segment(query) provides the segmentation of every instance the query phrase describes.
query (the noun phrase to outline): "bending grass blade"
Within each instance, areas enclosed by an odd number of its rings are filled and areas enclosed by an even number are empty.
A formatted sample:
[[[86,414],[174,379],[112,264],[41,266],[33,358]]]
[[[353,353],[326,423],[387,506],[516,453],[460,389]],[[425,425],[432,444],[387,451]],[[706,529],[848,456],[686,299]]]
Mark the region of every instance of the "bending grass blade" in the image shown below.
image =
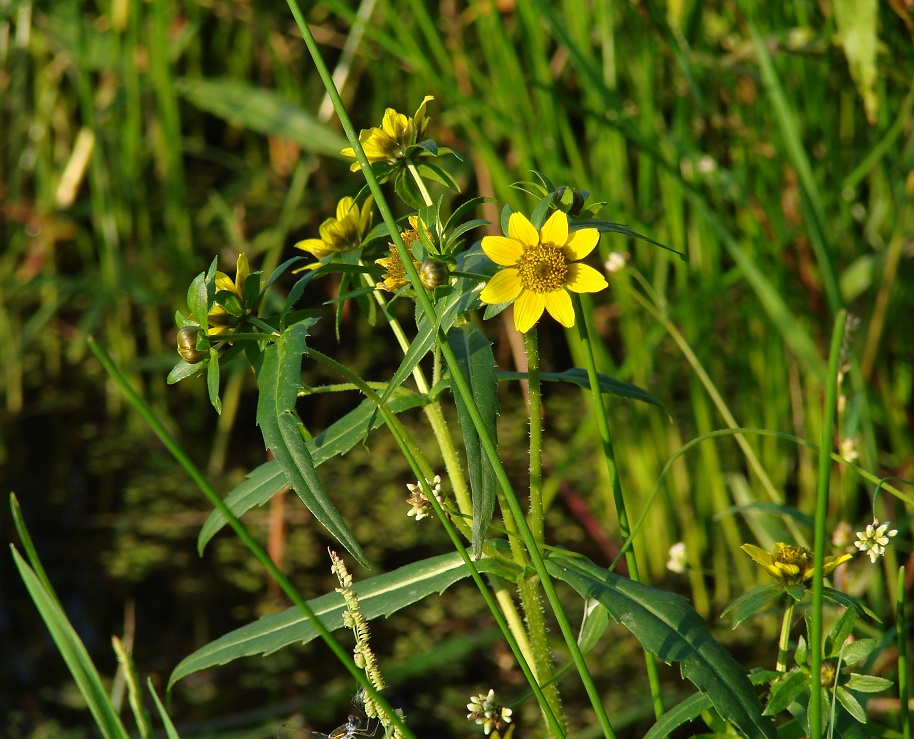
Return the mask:
[[[295,605],[309,619],[313,620],[318,633],[340,662],[361,686],[366,688],[378,705],[400,731],[404,739],[416,739],[390,705],[388,701],[373,688],[362,670],[356,667],[348,650],[344,648],[315,615],[299,592],[279,569],[267,553],[253,537],[243,523],[233,514],[206,479],[180,447],[157,417],[152,409],[133,387],[108,355],[91,337],[88,346],[122,392],[149,425],[164,445],[193,480],[212,504],[221,512],[237,535]]]

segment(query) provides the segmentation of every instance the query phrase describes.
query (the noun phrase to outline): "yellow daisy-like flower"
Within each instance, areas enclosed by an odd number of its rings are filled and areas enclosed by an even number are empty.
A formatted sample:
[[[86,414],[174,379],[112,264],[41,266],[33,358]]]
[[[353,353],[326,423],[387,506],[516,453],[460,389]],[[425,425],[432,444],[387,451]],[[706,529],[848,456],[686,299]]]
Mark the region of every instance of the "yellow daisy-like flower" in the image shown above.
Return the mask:
[[[244,283],[250,274],[250,267],[245,253],[238,254],[236,265],[236,274],[234,280],[223,272],[216,272],[215,285],[215,292],[227,291],[233,294],[244,307],[245,302],[244,291]],[[238,317],[227,312],[222,306],[215,304],[208,314],[208,322],[210,326],[209,334],[219,334],[231,331],[238,322]]]
[[[385,268],[385,273],[377,288],[392,292],[407,284],[406,271],[396,247],[389,243],[390,253],[388,257],[375,260],[375,263]],[[418,216],[408,216],[410,228],[400,233],[400,235],[408,251],[413,243],[420,238],[418,230],[420,223]],[[430,241],[432,237],[431,232],[426,228],[426,234]],[[413,265],[419,270],[419,263],[413,258]]]
[[[296,243],[293,247],[309,252],[318,259],[357,248],[361,245],[365,234],[371,225],[372,219],[371,207],[373,203],[373,197],[368,195],[361,209],[351,196],[342,198],[337,205],[336,216],[326,219],[319,228],[320,238],[305,239]],[[314,263],[298,269],[295,272],[318,267],[320,263]]]
[[[435,98],[426,95],[412,119],[391,108],[386,109],[381,127],[361,130],[359,140],[370,164],[381,161],[392,164],[403,157],[407,149],[416,143],[424,133],[430,120],[425,114],[425,109],[428,102]],[[343,156],[355,158],[355,152],[351,146],[340,151]],[[362,165],[357,161],[350,166],[351,172],[359,171]]]
[[[492,261],[505,268],[493,276],[479,297],[484,303],[495,304],[515,301],[514,316],[516,329],[522,333],[529,331],[540,318],[545,310],[562,325],[568,328],[573,327],[575,319],[573,307],[568,291],[579,293],[597,292],[609,286],[606,280],[597,270],[579,262],[594,249],[599,239],[598,229],[585,228],[569,234],[567,215],[557,210],[546,222],[539,233],[524,215],[515,212],[510,216],[507,236],[487,236],[482,239],[482,249]]]
[[[749,544],[745,544],[740,547],[770,574],[786,586],[800,584],[812,577],[814,573],[814,555],[808,548],[777,542],[770,553],[756,546]],[[823,575],[827,575],[834,571],[839,565],[851,559],[852,554],[844,554],[836,557],[826,557],[823,566]]]

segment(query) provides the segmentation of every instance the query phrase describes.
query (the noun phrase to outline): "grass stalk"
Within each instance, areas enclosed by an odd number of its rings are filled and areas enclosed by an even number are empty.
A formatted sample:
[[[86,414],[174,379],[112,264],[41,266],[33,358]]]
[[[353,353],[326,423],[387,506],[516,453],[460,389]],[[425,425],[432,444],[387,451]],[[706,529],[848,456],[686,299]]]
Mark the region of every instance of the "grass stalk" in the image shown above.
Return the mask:
[[[381,402],[381,398],[369,385],[343,365],[315,350],[309,348],[308,356],[343,376],[365,394],[367,398],[376,404],[429,501],[432,505],[454,546],[470,571],[472,577],[535,693],[550,725],[557,736],[564,737],[564,733],[538,683],[537,679],[513,635],[513,631],[500,610],[497,600],[493,597],[460,539],[459,533],[437,501],[413,451],[415,444],[409,440],[409,435],[395,415]]]
[[[469,413],[480,437],[481,443],[494,468],[496,476],[516,525],[536,571],[541,580],[544,591],[585,687],[601,728],[607,737],[615,736],[599,695],[582,654],[573,630],[559,600],[551,579],[498,454],[497,449],[474,402],[472,393],[459,367],[455,355],[446,341],[439,341],[443,356],[452,373],[455,389],[466,401]],[[356,131],[335,87],[330,73],[296,0],[288,0],[288,4],[311,55],[316,68],[334,104],[341,124],[361,166],[364,175],[400,256],[410,282],[414,286],[418,305],[427,318],[437,324],[437,317],[429,296],[421,285],[417,271],[399,233],[395,220],[360,144]],[[561,729],[556,722],[552,727],[562,737]]]
[[[187,455],[158,418],[154,411],[135,389],[106,352],[91,338],[89,344],[91,350],[120,390],[210,502],[223,516],[239,538],[295,605],[314,625],[317,632],[337,658],[366,690],[400,731],[405,739],[416,739],[389,704],[374,688],[363,672],[354,665],[350,651],[344,648],[316,615],[298,591],[280,570],[267,553],[225,503],[202,473]]]
[[[579,294],[573,293],[572,298],[577,316],[578,335],[583,351],[583,356],[591,390],[591,398],[603,449],[603,454],[612,491],[621,538],[625,541],[630,541],[630,527],[613,444],[608,422],[606,409],[600,388],[594,352],[587,324],[584,317]],[[658,670],[653,656],[648,651],[644,650],[646,668],[655,716],[659,719],[664,710]],[[641,581],[637,559],[633,544],[624,552],[630,578],[636,582]]]
[[[907,643],[909,634],[905,611],[905,566],[899,567],[896,585],[895,614],[896,632],[896,642],[898,654],[897,665],[898,694],[900,703],[899,716],[904,739],[912,739],[912,724],[910,715],[908,677]]]
[[[821,692],[817,687],[823,659],[823,628],[822,615],[824,579],[823,570],[825,551],[829,488],[831,468],[831,453],[837,398],[840,351],[844,335],[847,312],[842,309],[837,313],[832,336],[829,357],[829,368],[823,417],[819,464],[814,531],[814,573],[812,583],[812,597],[810,631],[811,672],[813,681],[808,712],[811,736],[820,737],[822,733],[821,718]]]

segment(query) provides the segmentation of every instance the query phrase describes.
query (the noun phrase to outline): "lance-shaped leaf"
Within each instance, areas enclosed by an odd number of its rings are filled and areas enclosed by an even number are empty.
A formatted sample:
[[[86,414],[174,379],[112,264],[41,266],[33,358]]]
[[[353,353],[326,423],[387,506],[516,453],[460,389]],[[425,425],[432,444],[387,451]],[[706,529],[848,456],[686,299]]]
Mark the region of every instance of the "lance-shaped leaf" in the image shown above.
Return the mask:
[[[374,413],[376,406],[373,402],[366,400],[305,444],[315,467],[335,456],[346,453],[362,440],[367,433],[369,420],[373,418],[372,430],[383,424],[383,419]],[[240,517],[253,507],[265,504],[274,496],[288,487],[288,479],[276,461],[270,461],[256,468],[235,488],[225,497],[225,503],[236,517]],[[428,397],[401,388],[395,392],[387,406],[395,414],[426,404]],[[198,539],[198,551],[202,554],[203,550],[212,537],[226,525],[226,520],[220,511],[214,510],[202,527]]]
[[[455,354],[458,367],[451,370],[461,372],[469,385],[472,396],[491,439],[496,440],[498,406],[495,361],[490,342],[471,323],[449,332],[448,341]],[[472,542],[474,558],[479,558],[482,553],[483,542],[494,512],[496,481],[495,472],[491,462],[482,448],[479,435],[473,423],[467,404],[459,393],[454,393],[456,407],[465,445],[472,498],[473,519],[472,528]]]
[[[682,596],[657,589],[617,575],[582,558],[573,557],[557,552],[545,562],[550,575],[569,583],[582,597],[595,599],[605,606],[611,616],[631,631],[646,650],[658,656],[666,663],[678,662],[683,676],[692,681],[701,692],[707,695],[720,715],[733,723],[750,737],[777,737],[777,732],[770,720],[762,716],[762,708],[746,672],[727,650],[712,637],[704,621]]]
[[[603,374],[598,374],[598,381],[601,392],[636,400],[654,405],[663,410],[670,416],[669,410],[659,399],[646,390],[638,386],[620,381]],[[572,368],[559,373],[553,372],[544,372],[540,374],[540,379],[544,381],[557,382],[555,381],[568,382],[589,389],[590,383],[586,371],[580,368]],[[527,373],[520,372],[498,371],[498,380],[527,380]]]
[[[363,566],[368,567],[367,560],[357,540],[330,499],[319,478],[301,432],[299,420],[295,412],[295,404],[301,381],[301,361],[306,348],[307,327],[303,324],[296,324],[281,335],[280,339],[263,351],[263,361],[258,375],[259,395],[257,411],[257,422],[261,429],[266,445],[287,477],[289,483],[315,517]]]
[[[289,645],[309,642],[318,635],[313,623],[295,607],[282,612],[262,617],[257,621],[230,632],[193,653],[176,666],[169,680],[169,689],[177,681],[197,671],[227,663],[238,658],[260,654],[267,655]],[[468,576],[469,572],[458,552],[430,558],[357,583],[352,587],[358,597],[361,611],[368,620],[381,616],[387,616],[429,595],[442,592],[456,582]],[[308,605],[329,631],[343,627],[344,599],[338,592],[332,592],[309,601]],[[496,560],[484,556],[476,565],[481,572],[494,572],[507,577],[511,577]]]

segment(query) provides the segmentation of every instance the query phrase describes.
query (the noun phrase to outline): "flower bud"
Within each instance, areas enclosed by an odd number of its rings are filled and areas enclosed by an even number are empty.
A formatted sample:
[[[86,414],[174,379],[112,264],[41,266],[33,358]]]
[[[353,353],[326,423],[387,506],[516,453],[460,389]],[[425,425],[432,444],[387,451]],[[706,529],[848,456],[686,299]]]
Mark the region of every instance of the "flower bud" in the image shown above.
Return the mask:
[[[450,273],[448,266],[444,263],[435,259],[427,258],[421,264],[418,271],[421,284],[428,290],[432,290],[448,281]]]
[[[177,350],[179,354],[184,360],[190,364],[194,364],[200,361],[207,355],[207,351],[201,351],[197,349],[197,340],[200,330],[200,326],[191,325],[182,327],[177,333]]]

